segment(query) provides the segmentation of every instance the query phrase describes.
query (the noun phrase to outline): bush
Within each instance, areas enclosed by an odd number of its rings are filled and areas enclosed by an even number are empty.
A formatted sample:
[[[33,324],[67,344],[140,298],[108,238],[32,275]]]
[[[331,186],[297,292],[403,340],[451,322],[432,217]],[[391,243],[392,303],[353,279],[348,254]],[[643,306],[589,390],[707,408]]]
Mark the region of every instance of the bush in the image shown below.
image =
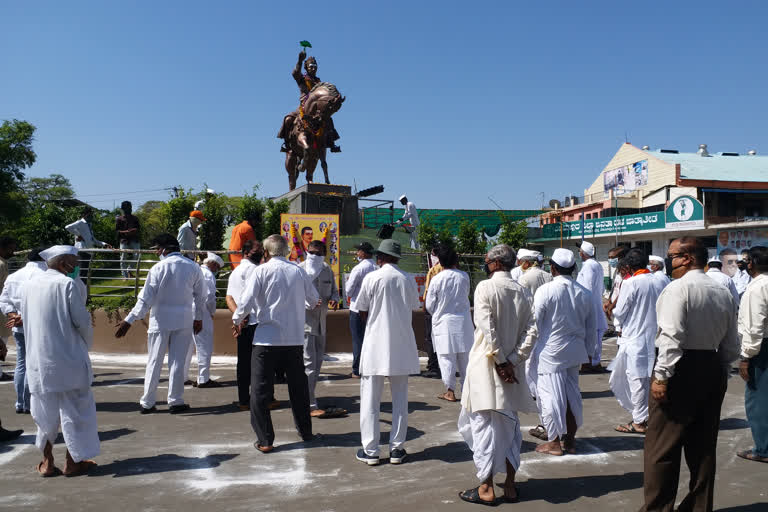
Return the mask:
[[[207,195],[207,197],[203,206],[203,214],[206,220],[200,227],[200,248],[204,250],[218,250],[222,249],[226,232],[226,228],[229,224],[232,217],[230,211],[228,199],[222,194]]]
[[[271,199],[266,199],[266,208],[267,212],[264,218],[264,230],[263,232],[265,237],[274,234],[281,234],[281,214],[288,213],[290,204],[286,199],[276,202]]]
[[[486,243],[482,233],[478,226],[477,221],[470,222],[465,219],[459,223],[457,235],[457,251],[462,254],[480,254],[485,253]]]

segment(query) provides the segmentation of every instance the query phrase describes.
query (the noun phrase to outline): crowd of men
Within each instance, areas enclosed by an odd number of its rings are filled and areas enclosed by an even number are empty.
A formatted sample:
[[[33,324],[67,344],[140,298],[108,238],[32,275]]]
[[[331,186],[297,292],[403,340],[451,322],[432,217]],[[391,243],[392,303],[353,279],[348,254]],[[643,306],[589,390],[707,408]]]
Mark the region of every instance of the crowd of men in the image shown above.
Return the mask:
[[[540,424],[528,433],[542,440],[535,452],[558,457],[577,452],[576,435],[584,421],[579,372],[603,372],[601,342],[609,324],[618,336],[619,351],[609,366],[611,390],[632,419],[615,427],[621,433],[645,435],[644,510],[672,510],[676,499],[682,451],[691,474],[690,490],[678,510],[712,510],[719,416],[732,363],[740,358],[739,375],[746,381],[745,408],[756,446],[737,454],[744,459],[768,463],[768,351],[762,342],[768,335],[768,247],[754,247],[740,256],[724,250],[715,262],[699,239],[686,237],[672,241],[666,259],[646,254],[638,248],[615,247],[609,254],[608,266],[615,272],[610,293],[605,296],[602,264],[595,260],[595,247],[587,241],[579,245],[580,271],[573,250],[557,248],[547,262],[537,251],[497,245],[486,254],[484,267],[489,278],[477,284],[471,311],[469,274],[458,269],[458,256],[451,247],[437,246],[424,297],[431,328],[432,350],[445,388],[438,399],[461,403],[457,428],[472,451],[480,484],[459,494],[463,501],[490,505],[520,500],[514,479],[521,463],[520,412],[538,413]],[[309,243],[307,260],[299,264],[289,261],[289,244],[278,234],[261,241],[246,239],[241,243],[239,263],[230,274],[226,298],[238,347],[236,407],[250,411],[256,449],[265,454],[274,450],[275,434],[271,418],[276,377],[285,377],[296,428],[303,442],[317,442],[311,419],[344,416],[348,412],[328,404],[321,408],[315,390],[325,351],[327,311],[337,307],[341,298],[322,241]],[[44,455],[37,472],[48,478],[61,472],[55,465],[52,446],[60,425],[66,445],[65,475],[88,473],[99,450],[89,355],[93,336],[84,285],[77,277],[78,247],[61,245],[30,252],[26,266],[6,279],[6,262],[16,247],[10,239],[0,241],[0,307],[17,342],[17,413],[30,412],[38,428],[36,444]],[[415,280],[400,268],[401,244],[389,238],[376,248],[365,242],[355,247],[358,261],[347,282],[353,355],[352,378],[360,379],[360,447],[355,457],[369,466],[381,463],[379,419],[384,382],[388,379],[393,400],[388,462],[396,465],[407,461],[408,379],[421,371],[411,314],[421,307]],[[148,357],[140,413],[154,414],[160,370],[167,352],[169,369],[168,408],[173,415],[191,408],[182,398],[193,345],[198,359],[197,387],[215,387],[209,375],[215,307],[215,275],[225,263],[212,253],[200,265],[180,253],[184,237],[162,234],[152,242],[160,261],[151,268],[134,308],[115,331],[118,339],[149,312]],[[493,476],[506,473],[501,496],[494,491]],[[0,440],[14,439],[22,432],[1,429]],[[719,270],[738,265],[737,281]]]

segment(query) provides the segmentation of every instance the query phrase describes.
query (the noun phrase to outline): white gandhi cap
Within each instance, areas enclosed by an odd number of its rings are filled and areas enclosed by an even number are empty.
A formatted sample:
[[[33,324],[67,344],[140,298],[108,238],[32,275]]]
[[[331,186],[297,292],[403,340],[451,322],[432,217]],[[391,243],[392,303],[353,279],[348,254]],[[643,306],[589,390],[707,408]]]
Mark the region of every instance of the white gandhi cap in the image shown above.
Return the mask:
[[[397,199],[400,201],[404,200],[405,198],[406,200],[406,195],[404,194],[402,195]]]
[[[655,262],[661,264],[662,268],[664,265],[664,260],[662,257],[653,255],[648,256],[649,262]]]
[[[535,260],[537,259],[535,254],[534,251],[529,250],[524,248],[520,248],[517,253],[517,259],[520,260]]]
[[[580,247],[580,250],[586,255],[591,257],[595,255],[595,249],[593,244],[587,241],[583,241]]]
[[[55,245],[39,253],[40,255],[46,262],[58,256],[65,255],[71,255],[78,256],[78,249],[73,246],[67,245]]]
[[[222,258],[217,255],[217,254],[210,252],[208,252],[206,257],[204,261],[204,263],[210,262],[211,261],[216,263],[221,267],[222,267],[224,262],[223,262]]]
[[[573,252],[570,250],[562,248],[557,248],[554,252],[551,258],[552,261],[561,267],[566,268],[572,268],[575,264],[575,258]]]

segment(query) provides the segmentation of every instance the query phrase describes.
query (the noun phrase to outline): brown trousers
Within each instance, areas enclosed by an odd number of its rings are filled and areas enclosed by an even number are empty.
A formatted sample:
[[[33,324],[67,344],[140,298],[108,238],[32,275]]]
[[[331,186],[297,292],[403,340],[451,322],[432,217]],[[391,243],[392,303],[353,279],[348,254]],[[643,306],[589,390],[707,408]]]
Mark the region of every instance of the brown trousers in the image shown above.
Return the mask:
[[[649,402],[650,413],[645,441],[644,458],[644,494],[645,502],[640,512],[673,512],[679,481],[681,455],[683,451],[691,476],[688,493],[677,510],[681,512],[709,512],[713,510],[713,493],[716,465],[716,450],[721,408],[727,385],[727,371],[714,351],[685,351],[675,367],[675,372],[668,384],[667,401],[660,403],[650,397]]]

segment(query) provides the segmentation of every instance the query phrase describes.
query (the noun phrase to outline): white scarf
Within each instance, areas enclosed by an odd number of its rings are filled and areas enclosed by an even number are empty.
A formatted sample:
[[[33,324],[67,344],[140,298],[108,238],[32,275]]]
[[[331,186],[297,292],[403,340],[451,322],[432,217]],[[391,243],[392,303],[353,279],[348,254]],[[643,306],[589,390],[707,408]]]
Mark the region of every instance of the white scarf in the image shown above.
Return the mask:
[[[314,280],[319,274],[322,270],[324,265],[324,257],[322,256],[312,254],[308,254],[307,256],[305,269],[310,278],[314,281]]]

